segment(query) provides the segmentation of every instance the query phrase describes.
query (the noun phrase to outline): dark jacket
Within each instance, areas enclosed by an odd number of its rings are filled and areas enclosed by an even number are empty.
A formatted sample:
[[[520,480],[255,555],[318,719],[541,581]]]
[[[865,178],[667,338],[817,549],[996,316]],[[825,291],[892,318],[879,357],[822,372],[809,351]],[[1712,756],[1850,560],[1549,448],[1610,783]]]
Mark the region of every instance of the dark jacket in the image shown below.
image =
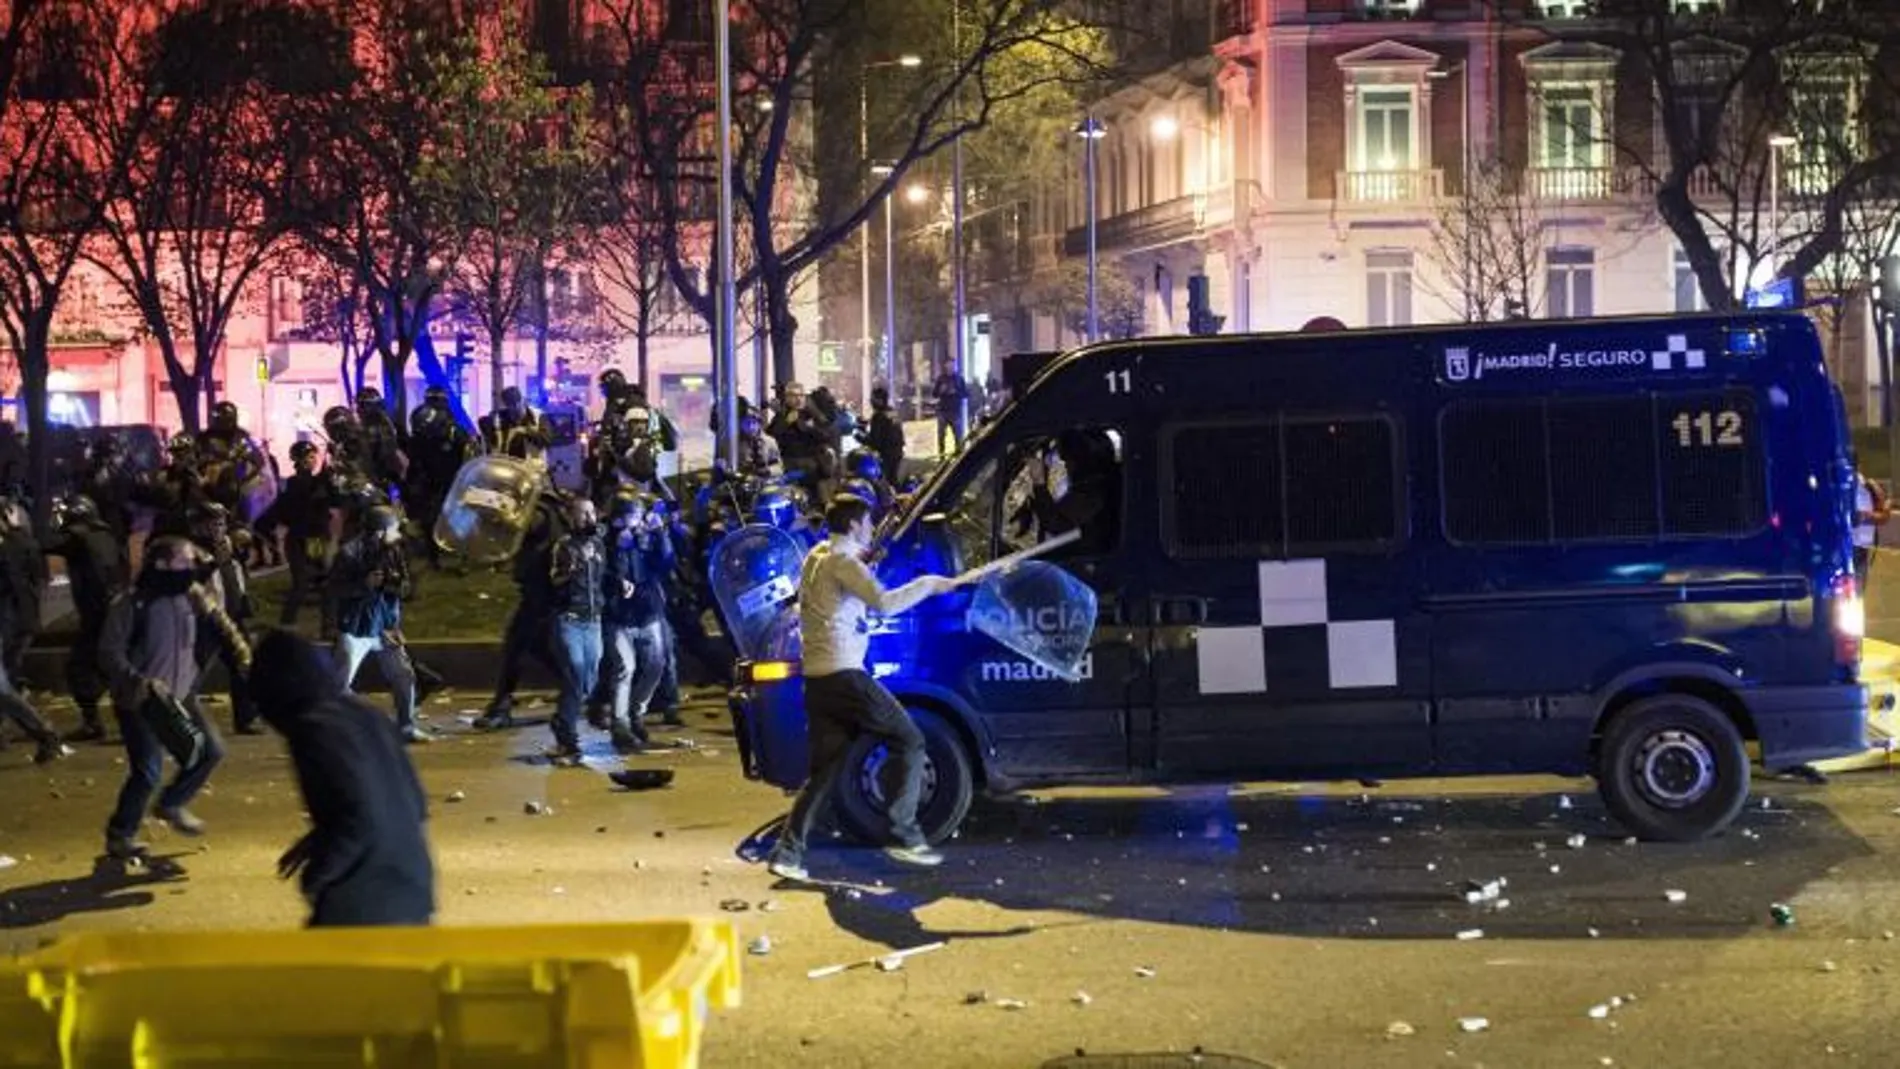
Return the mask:
[[[64,559],[75,609],[84,624],[102,622],[112,599],[129,581],[129,567],[124,543],[105,526],[70,527],[48,551]]]
[[[566,535],[566,523],[563,515],[564,501],[556,495],[544,493],[537,504],[530,528],[514,561],[513,579],[519,588],[523,607],[544,607],[551,600],[553,584],[551,579],[553,547]]]
[[[358,537],[344,544],[337,553],[331,574],[331,592],[336,601],[338,627],[343,634],[359,637],[377,637],[400,628],[406,568],[398,566],[401,547],[386,547],[366,537]],[[372,572],[382,572],[379,582],[371,583]]]
[[[610,625],[643,627],[662,618],[666,611],[668,582],[676,562],[672,531],[664,528],[658,531],[642,532],[636,535],[631,544],[624,544],[617,539],[609,548],[606,573],[606,599],[605,618]],[[633,593],[626,594],[626,583],[633,584]]]
[[[312,828],[294,847],[281,868],[300,871],[302,892],[312,908],[311,926],[424,925],[434,913],[434,873],[426,833],[427,806],[422,787],[392,722],[377,709],[343,692],[330,661],[319,649],[293,635],[279,631],[261,643],[251,687],[261,710],[288,745]]]
[[[0,603],[0,615],[0,638],[10,642],[15,636],[36,634],[40,630],[42,601],[49,574],[40,544],[27,531],[12,531],[0,537]]]
[[[330,481],[321,473],[297,473],[286,480],[277,496],[256,522],[256,528],[267,533],[283,527],[292,539],[304,540],[328,537],[331,527],[331,511],[337,505]]]
[[[900,478],[900,470],[906,447],[905,428],[888,406],[874,409],[865,438],[865,445],[877,454],[884,469],[885,478],[893,480]]]
[[[554,585],[554,610],[561,616],[587,620],[600,618],[605,607],[606,552],[600,537],[570,533],[553,546],[550,575]]]

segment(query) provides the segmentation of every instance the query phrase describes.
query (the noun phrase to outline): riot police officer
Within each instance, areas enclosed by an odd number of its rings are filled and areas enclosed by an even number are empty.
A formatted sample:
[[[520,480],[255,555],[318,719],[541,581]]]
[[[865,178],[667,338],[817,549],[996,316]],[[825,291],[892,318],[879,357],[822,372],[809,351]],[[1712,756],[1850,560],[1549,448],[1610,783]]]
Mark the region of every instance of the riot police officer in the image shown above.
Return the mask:
[[[785,472],[782,456],[776,441],[763,433],[763,426],[756,412],[748,411],[742,415],[740,422],[740,445],[739,474],[743,477],[767,480],[779,478]]]
[[[192,507],[210,499],[199,466],[199,454],[195,436],[181,431],[168,439],[165,465],[141,485],[135,496],[154,512],[152,537],[185,536],[189,531],[188,512]]]
[[[864,498],[872,504],[874,519],[881,519],[894,500],[894,491],[885,478],[884,466],[878,454],[869,449],[859,448],[851,451],[845,458],[842,492],[851,493]]]
[[[77,490],[91,501],[103,525],[123,544],[129,541],[132,525],[129,505],[135,496],[135,481],[126,467],[123,449],[118,439],[108,434],[92,441],[87,448],[86,464]]]
[[[323,594],[326,588],[333,509],[336,501],[331,483],[317,471],[318,447],[310,442],[297,442],[289,449],[294,471],[275,500],[258,521],[257,529],[265,537],[274,537],[278,530],[284,530],[285,553],[290,573],[290,586],[279,617],[280,626],[294,627],[303,603],[314,595],[327,607]],[[333,624],[327,611],[324,615],[326,635]]]
[[[81,717],[82,727],[68,738],[77,741],[99,741],[107,737],[98,706],[110,687],[100,664],[100,642],[108,609],[112,601],[129,583],[129,564],[126,542],[109,528],[96,504],[82,493],[62,500],[55,508],[57,539],[48,548],[49,553],[63,558],[79,626],[67,658],[66,680]]]
[[[527,404],[519,388],[510,386],[502,390],[500,406],[477,421],[485,446],[490,453],[525,459],[541,458],[553,439],[544,415]]]
[[[237,515],[246,515],[246,502],[257,498],[269,485],[269,466],[261,450],[240,423],[240,414],[236,405],[229,401],[219,401],[212,407],[208,428],[197,438],[197,449],[202,477],[209,497]]]
[[[430,562],[439,566],[441,551],[431,536],[448,491],[461,467],[472,454],[472,441],[467,431],[457,420],[450,406],[447,389],[432,385],[425,391],[423,404],[412,412],[410,418],[410,448],[411,458],[404,498],[421,532]]]
[[[553,628],[557,612],[552,574],[553,547],[565,536],[568,497],[550,486],[539,496],[529,530],[513,562],[513,578],[518,590],[518,601],[503,634],[502,660],[494,694],[485,714],[475,723],[479,729],[494,730],[513,727],[512,704],[525,660],[532,655],[559,678],[563,669],[553,649]]]
[[[356,394],[355,407],[363,443],[363,466],[366,474],[381,488],[401,487],[409,461],[403,452],[399,431],[387,410],[380,390],[373,387],[364,387]]]

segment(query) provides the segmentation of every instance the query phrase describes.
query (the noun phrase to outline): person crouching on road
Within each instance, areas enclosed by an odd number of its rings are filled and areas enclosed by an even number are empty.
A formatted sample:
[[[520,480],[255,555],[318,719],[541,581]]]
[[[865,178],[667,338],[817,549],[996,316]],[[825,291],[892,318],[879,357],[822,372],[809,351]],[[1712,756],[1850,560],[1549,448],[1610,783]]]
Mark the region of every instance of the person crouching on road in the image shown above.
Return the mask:
[[[602,653],[602,625],[606,586],[606,561],[594,502],[585,497],[575,497],[568,507],[568,531],[553,548],[550,574],[555,588],[555,641],[561,663],[561,685],[553,726],[556,746],[549,756],[556,766],[579,767],[581,760],[579,729],[583,704],[597,683]]]
[[[917,822],[925,747],[921,731],[894,697],[864,669],[870,630],[869,614],[894,615],[957,586],[954,579],[929,574],[893,590],[884,589],[863,561],[873,539],[872,505],[861,498],[846,495],[833,498],[824,515],[829,539],[812,550],[802,564],[798,599],[803,647],[803,691],[811,738],[811,776],[793,805],[767,868],[775,875],[792,880],[805,880],[804,854],[811,831],[846,770],[846,758],[857,737],[869,734],[886,742],[899,783],[887,806],[894,844],[884,853],[902,863],[926,867],[941,864],[942,855],[929,846]]]
[[[664,518],[645,494],[618,495],[613,503],[611,543],[606,566],[606,635],[614,651],[611,684],[613,745],[622,753],[640,753],[652,745],[643,720],[664,672],[666,657],[664,623],[667,599],[666,583],[676,561],[671,535]]]
[[[330,579],[337,603],[338,633],[335,650],[336,669],[343,689],[349,690],[363,661],[373,655],[390,690],[399,729],[406,743],[428,743],[434,739],[416,723],[416,675],[400,639],[402,602],[408,593],[409,573],[403,552],[400,516],[394,508],[380,504],[366,509],[360,531],[339,549]]]
[[[422,788],[397,731],[375,707],[343,691],[332,664],[320,649],[291,633],[277,630],[260,641],[251,684],[262,716],[286,741],[312,827],[280,860],[279,872],[285,879],[301,875],[301,892],[311,907],[310,926],[427,925],[434,914],[434,873],[426,833],[427,806]]]
[[[182,835],[201,836],[204,825],[186,807],[208,782],[224,751],[216,730],[194,701],[199,672],[196,650],[199,627],[213,626],[232,647],[241,670],[248,669],[249,650],[236,624],[227,617],[214,594],[194,581],[204,555],[187,538],[164,535],[146,546],[143,567],[131,591],[118,597],[109,610],[100,642],[100,658],[112,685],[115,717],[126,749],[127,779],[106,829],[106,855],[121,860],[142,856],[147,850],[135,837],[163,770],[164,746],[153,720],[151,703],[163,703],[192,720],[203,739],[192,762],[181,766],[175,779],[159,796],[154,815]]]

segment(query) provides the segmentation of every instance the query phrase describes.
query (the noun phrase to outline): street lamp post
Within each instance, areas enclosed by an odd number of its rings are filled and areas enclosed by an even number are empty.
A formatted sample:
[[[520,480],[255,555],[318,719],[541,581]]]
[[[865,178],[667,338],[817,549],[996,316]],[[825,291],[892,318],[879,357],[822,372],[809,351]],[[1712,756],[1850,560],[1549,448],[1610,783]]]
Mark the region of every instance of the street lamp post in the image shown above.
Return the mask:
[[[1086,342],[1093,343],[1098,339],[1099,330],[1097,291],[1098,253],[1097,241],[1096,162],[1097,151],[1096,143],[1106,135],[1105,127],[1099,119],[1089,114],[1076,128],[1076,133],[1084,140],[1085,152],[1084,172],[1085,182],[1084,198],[1086,242]]]
[[[739,459],[735,337],[737,291],[734,275],[732,144],[732,63],[730,39],[730,0],[715,0],[714,22],[717,101],[718,222],[715,228],[718,281],[715,369],[718,382],[720,423],[718,454],[736,468]]]
[[[1769,180],[1770,210],[1768,254],[1772,271],[1778,259],[1781,227],[1779,203],[1779,161],[1781,150],[1797,145],[1796,137],[1784,134],[1776,134],[1769,137],[1768,142],[1770,157]],[[1769,281],[1773,280],[1771,273]]]
[[[871,316],[870,234],[868,226],[860,228],[861,306],[860,370],[868,397],[869,382],[874,364]],[[870,166],[872,175],[878,174],[878,168],[870,163],[868,136],[868,92],[869,76],[872,71],[894,67],[915,68],[922,64],[921,56],[906,54],[895,59],[868,62],[863,65],[859,81],[860,97],[859,149],[862,165]],[[888,219],[888,197],[886,197],[886,211]],[[888,175],[891,169],[885,168],[883,173]]]

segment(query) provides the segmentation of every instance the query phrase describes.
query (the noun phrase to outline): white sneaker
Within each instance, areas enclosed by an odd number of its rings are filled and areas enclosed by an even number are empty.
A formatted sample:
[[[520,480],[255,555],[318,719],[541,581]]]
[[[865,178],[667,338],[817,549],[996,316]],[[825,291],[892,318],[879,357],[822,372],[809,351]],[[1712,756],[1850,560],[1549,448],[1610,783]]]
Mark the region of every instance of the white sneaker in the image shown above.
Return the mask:
[[[944,860],[944,855],[927,844],[921,844],[916,846],[894,846],[885,848],[884,852],[887,857],[906,865],[927,868],[939,866]]]
[[[781,859],[775,857],[768,862],[767,869],[773,875],[783,879],[798,881],[805,881],[809,879],[809,872],[803,864],[787,859]]]

